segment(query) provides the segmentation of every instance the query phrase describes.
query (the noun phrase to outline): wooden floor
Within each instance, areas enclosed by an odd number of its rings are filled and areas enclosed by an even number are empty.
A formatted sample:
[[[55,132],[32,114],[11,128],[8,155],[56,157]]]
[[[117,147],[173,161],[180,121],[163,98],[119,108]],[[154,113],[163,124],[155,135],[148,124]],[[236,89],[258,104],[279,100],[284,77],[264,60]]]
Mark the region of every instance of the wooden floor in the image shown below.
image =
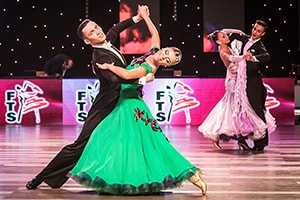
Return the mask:
[[[183,184],[183,187],[168,191],[164,191],[161,195],[151,196],[133,196],[129,197],[121,196],[110,196],[100,195],[79,185],[70,179],[61,189],[50,189],[47,185],[43,184],[36,190],[27,190],[25,187],[26,182],[42,169],[59,150],[63,145],[73,142],[82,127],[70,126],[65,126],[61,127],[49,126],[44,127],[36,126],[0,126],[0,199],[14,199],[12,200],[31,199],[47,200],[54,199],[83,199],[87,200],[92,199],[109,200],[116,199],[153,200],[151,199],[160,200],[164,199],[177,200],[203,199],[212,200],[289,200],[300,199],[300,125],[295,126],[281,126],[270,136],[270,144],[263,154],[256,154],[246,151],[239,151],[235,142],[221,143],[223,150],[219,151],[214,148],[210,142],[197,132],[197,127],[193,126],[166,126],[162,127],[165,133],[177,149],[191,161],[206,172],[205,178],[208,185],[208,189],[207,196],[202,196],[199,190],[190,183]]]

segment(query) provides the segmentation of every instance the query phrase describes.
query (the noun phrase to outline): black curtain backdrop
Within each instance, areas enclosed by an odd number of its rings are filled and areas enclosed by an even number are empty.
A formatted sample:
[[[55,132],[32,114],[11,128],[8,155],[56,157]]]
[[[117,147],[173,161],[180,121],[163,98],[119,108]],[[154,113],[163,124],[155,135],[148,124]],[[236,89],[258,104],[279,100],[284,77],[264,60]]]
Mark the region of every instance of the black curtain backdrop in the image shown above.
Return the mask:
[[[93,77],[89,65],[91,58],[91,48],[83,43],[76,34],[76,29],[81,20],[88,17],[100,24],[105,31],[119,20],[119,0],[108,1],[90,0],[66,0],[62,1],[56,0],[20,0],[19,2],[10,0],[1,0],[0,5],[0,77],[13,76],[24,76],[24,72],[29,70],[42,70],[45,62],[58,53],[66,53],[75,60],[75,66],[69,73],[74,77]],[[177,46],[183,51],[183,61],[172,69],[181,70],[184,77],[225,77],[225,69],[217,53],[203,53],[203,29],[204,25],[203,14],[203,0],[177,0],[174,8],[174,0],[169,1],[160,1],[160,24],[159,28],[163,46]],[[245,2],[244,8],[245,32],[249,34],[256,19],[261,19],[267,21],[269,25],[269,29],[263,40],[272,57],[271,61],[262,67],[263,74],[267,77],[288,77],[292,64],[300,64],[299,37],[299,0],[276,1],[272,0],[261,1],[255,0]],[[217,12],[213,9],[205,12],[211,12],[225,19],[228,14],[226,9]],[[128,62],[137,55],[125,55]],[[165,75],[163,71],[156,75]],[[171,72],[168,76],[172,76]]]

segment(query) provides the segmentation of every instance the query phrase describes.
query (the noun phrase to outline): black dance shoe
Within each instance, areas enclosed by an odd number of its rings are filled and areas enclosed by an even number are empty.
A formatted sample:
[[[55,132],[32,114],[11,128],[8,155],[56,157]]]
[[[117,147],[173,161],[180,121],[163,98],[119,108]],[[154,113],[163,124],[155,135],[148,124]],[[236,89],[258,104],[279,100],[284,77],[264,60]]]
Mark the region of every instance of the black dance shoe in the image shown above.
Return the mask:
[[[239,140],[238,143],[239,148],[242,150],[251,150],[251,149],[248,145],[245,140]]]
[[[216,149],[221,150],[222,149],[220,145],[219,144],[219,140],[215,140],[217,141],[213,141],[213,145],[214,145]]]
[[[263,153],[264,151],[264,147],[253,146],[255,147],[252,148],[252,152],[255,153]]]
[[[33,179],[27,182],[26,187],[28,190],[32,190],[37,188],[43,181],[38,180],[35,176]]]

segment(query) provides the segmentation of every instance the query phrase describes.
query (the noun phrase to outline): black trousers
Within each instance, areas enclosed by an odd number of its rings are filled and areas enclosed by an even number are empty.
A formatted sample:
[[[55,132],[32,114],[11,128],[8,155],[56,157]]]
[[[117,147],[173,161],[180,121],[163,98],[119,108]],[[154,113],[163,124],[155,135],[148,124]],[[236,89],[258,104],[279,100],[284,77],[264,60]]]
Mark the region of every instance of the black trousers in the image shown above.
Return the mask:
[[[267,92],[262,82],[261,78],[249,78],[247,81],[247,89],[246,89],[249,102],[252,107],[257,115],[266,123],[265,114],[264,115],[265,109],[265,103],[267,95]],[[254,141],[254,147],[263,148],[268,145],[269,139],[268,135],[268,131],[266,128],[266,133],[264,138],[257,140]]]
[[[117,97],[116,100],[111,100],[115,98],[111,98],[110,104],[103,109],[103,103],[97,103],[97,98],[96,101],[91,108],[88,116],[82,128],[81,132],[75,142],[71,144],[64,146],[61,150],[48,164],[36,177],[37,181],[43,181],[53,188],[58,188],[62,186],[68,179],[67,175],[68,175],[69,171],[73,168],[79,159],[93,131],[102,120],[112,111],[115,106],[117,102]]]

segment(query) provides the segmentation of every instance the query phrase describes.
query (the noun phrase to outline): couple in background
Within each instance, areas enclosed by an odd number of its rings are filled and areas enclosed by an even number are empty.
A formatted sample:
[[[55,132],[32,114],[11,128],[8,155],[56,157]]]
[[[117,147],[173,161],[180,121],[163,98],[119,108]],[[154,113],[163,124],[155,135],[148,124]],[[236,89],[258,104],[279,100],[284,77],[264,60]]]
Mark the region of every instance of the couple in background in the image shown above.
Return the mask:
[[[268,135],[276,129],[275,119],[273,117],[265,107],[265,102],[267,95],[267,91],[263,84],[259,66],[261,62],[265,62],[270,60],[270,56],[260,38],[264,36],[267,29],[267,23],[261,20],[257,20],[252,28],[251,37],[239,30],[229,29],[217,30],[210,34],[209,38],[215,41],[219,47],[219,55],[224,64],[227,69],[225,84],[226,93],[223,97],[212,110],[202,124],[197,128],[206,138],[210,138],[217,149],[221,149],[219,142],[221,140],[227,142],[231,139],[237,140],[240,148],[244,150],[251,150],[254,152],[263,152],[264,148],[268,145]],[[250,139],[254,141],[254,145],[252,148],[246,143],[246,139]]]

